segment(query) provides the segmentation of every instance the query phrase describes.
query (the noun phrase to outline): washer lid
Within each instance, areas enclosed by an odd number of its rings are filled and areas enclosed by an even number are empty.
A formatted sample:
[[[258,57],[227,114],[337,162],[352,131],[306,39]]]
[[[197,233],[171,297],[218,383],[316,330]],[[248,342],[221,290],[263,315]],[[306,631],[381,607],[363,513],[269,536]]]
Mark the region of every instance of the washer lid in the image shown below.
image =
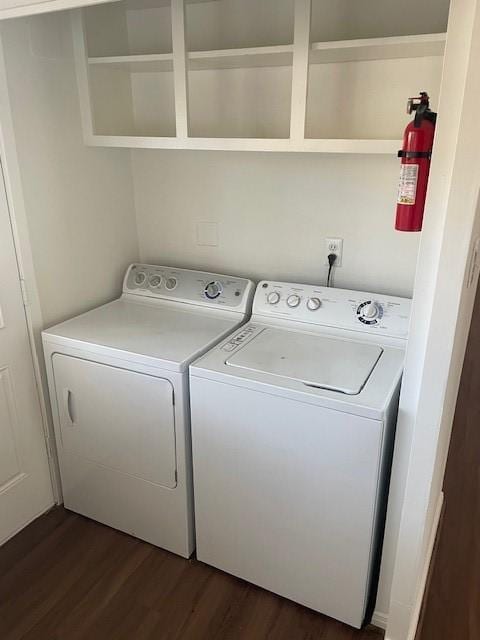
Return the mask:
[[[225,363],[230,366],[265,373],[299,381],[308,386],[336,391],[350,395],[359,394],[369,377],[383,352],[382,348],[376,345],[366,344],[292,331],[288,332],[271,328],[267,328],[242,349],[230,357]]]

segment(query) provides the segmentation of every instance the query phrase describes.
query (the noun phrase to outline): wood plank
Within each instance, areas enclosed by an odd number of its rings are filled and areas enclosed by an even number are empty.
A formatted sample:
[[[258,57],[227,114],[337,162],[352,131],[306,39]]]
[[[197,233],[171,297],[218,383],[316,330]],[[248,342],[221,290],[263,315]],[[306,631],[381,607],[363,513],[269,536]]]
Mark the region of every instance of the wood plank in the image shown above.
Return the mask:
[[[33,522],[0,548],[0,576],[4,576],[11,570],[21,561],[34,551],[37,544],[50,535],[68,519],[68,513],[62,508],[56,507]]]
[[[358,631],[194,560],[189,561],[75,514],[60,509],[39,519],[0,550],[0,567],[8,567],[7,573],[0,572],[0,637],[4,640],[106,640],[294,640],[321,638],[325,640],[380,640],[384,633],[372,626]]]

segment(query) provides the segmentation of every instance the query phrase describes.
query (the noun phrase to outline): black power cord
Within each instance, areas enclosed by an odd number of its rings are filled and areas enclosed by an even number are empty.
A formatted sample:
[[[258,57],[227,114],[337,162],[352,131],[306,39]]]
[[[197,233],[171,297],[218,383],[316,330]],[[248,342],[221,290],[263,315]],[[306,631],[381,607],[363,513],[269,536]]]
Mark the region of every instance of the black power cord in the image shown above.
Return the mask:
[[[330,284],[331,280],[332,270],[337,258],[337,255],[331,252],[328,256],[328,262],[329,266],[327,280],[327,287],[329,287],[332,285]]]

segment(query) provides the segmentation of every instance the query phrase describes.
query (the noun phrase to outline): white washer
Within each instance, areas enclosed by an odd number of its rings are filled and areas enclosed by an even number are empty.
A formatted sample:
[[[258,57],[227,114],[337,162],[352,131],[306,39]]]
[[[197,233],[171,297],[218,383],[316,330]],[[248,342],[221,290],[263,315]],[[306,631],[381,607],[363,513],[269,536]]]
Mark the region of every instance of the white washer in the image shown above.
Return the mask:
[[[409,320],[410,300],[352,291],[266,281],[257,285],[251,322],[190,366],[197,551],[198,559],[358,628],[363,624],[381,545],[399,392]]]
[[[124,280],[123,294],[119,299],[43,332],[43,342],[55,428],[65,507],[186,557],[194,550],[194,537],[188,375],[188,364],[240,325],[250,310],[253,283],[248,280],[215,274],[149,265],[134,264],[129,267]]]

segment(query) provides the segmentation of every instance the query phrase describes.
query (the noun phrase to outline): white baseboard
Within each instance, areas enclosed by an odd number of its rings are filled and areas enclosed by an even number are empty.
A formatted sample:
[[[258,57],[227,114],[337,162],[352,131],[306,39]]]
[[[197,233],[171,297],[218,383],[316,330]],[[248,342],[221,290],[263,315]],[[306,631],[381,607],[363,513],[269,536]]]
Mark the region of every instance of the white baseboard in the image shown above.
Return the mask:
[[[439,495],[435,511],[433,524],[425,556],[425,560],[420,579],[416,599],[414,604],[410,627],[407,640],[414,640],[416,635],[425,591],[433,552],[435,544],[443,506],[444,498],[443,490]]]
[[[442,491],[438,497],[434,517],[425,555],[424,563],[420,575],[416,597],[414,602],[408,606],[393,602],[391,604],[392,608],[390,614],[392,612],[390,634],[385,634],[385,640],[389,640],[394,637],[398,638],[401,636],[408,640],[414,640],[416,635],[418,625],[426,587],[428,576],[442,511],[444,499],[444,495]],[[388,615],[378,611],[374,611],[372,618],[372,624],[387,631]],[[407,635],[405,630],[400,633],[399,629],[403,626],[406,629],[404,622],[399,628],[396,623],[396,619],[401,617],[404,621],[407,614],[410,619],[410,625]]]
[[[388,615],[382,612],[377,611],[375,610],[372,616],[371,623],[371,624],[384,630],[386,630],[387,626],[388,619]]]

